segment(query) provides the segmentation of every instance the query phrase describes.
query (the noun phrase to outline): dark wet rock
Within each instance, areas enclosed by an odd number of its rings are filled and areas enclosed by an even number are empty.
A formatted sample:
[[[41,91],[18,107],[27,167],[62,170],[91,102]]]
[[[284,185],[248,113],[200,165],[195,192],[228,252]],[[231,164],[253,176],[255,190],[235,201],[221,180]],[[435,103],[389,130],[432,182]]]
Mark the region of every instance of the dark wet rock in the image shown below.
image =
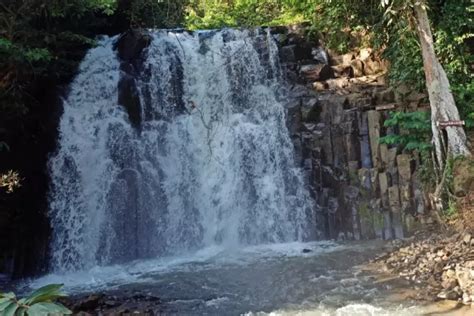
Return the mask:
[[[311,52],[313,58],[312,59],[322,64],[329,64],[329,58],[328,54],[324,48],[320,47],[315,47],[317,48],[313,48]]]
[[[131,30],[121,35],[116,44],[116,48],[118,53],[118,57],[123,61],[131,62],[140,59],[142,53],[144,49],[150,45],[152,39],[151,35],[141,30]]]
[[[118,85],[118,104],[126,108],[131,124],[138,128],[141,122],[141,104],[137,86],[136,79],[142,70],[143,56],[144,50],[150,45],[152,38],[150,34],[142,30],[130,30],[120,36],[115,45],[115,49],[117,50],[117,54],[121,62],[120,68],[121,74]]]
[[[310,253],[313,251],[309,249],[303,249],[302,252],[305,253]]]
[[[139,292],[122,292],[122,291],[115,295],[94,294],[85,296],[77,296],[68,298],[61,300],[61,303],[73,310],[76,315],[121,315],[130,313],[136,315],[152,315],[159,314],[161,303],[160,298],[153,295],[144,294]]]
[[[296,45],[287,45],[289,46],[285,46],[280,49],[280,60],[283,62],[295,62],[297,61],[296,54]]]
[[[321,108],[318,103],[318,99],[309,99],[301,106],[302,120],[304,122],[313,122],[318,121],[319,118],[321,113]]]
[[[115,307],[119,305],[120,305],[120,303],[116,301],[112,300],[106,300],[108,301],[104,301],[104,306],[107,307]]]
[[[74,304],[72,308],[75,311],[89,311],[94,310],[99,307],[103,298],[106,296],[102,294],[94,294],[87,297],[81,299]]]

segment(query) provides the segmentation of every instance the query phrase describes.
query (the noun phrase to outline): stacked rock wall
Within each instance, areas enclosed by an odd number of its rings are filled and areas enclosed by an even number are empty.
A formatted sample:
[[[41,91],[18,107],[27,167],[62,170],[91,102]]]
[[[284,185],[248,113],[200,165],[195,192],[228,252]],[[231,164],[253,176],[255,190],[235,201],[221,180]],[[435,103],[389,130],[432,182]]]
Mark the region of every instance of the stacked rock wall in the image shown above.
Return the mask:
[[[395,90],[386,86],[385,79],[387,64],[368,49],[340,56],[332,54],[304,39],[304,29],[286,28],[283,35],[280,28],[274,36],[280,41],[280,56],[290,87],[291,97],[288,103],[288,125],[296,151],[296,158],[306,171],[308,184],[318,205],[316,210],[322,233],[321,238],[356,239],[382,238],[386,239],[401,238],[410,233],[416,224],[425,220],[425,198],[418,179],[419,159],[412,154],[404,153],[397,147],[391,147],[380,143],[380,138],[395,131],[383,126],[391,111],[418,107],[424,96],[415,96],[414,101],[407,103],[406,97]]]

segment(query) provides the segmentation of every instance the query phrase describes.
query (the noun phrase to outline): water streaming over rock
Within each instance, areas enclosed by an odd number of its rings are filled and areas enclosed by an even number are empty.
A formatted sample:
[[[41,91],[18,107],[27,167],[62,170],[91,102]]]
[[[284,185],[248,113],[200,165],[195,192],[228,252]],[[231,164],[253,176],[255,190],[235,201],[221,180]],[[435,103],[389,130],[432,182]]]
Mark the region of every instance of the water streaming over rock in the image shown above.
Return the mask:
[[[104,38],[87,55],[64,103],[64,113],[61,119],[58,151],[50,160],[51,187],[50,192],[50,215],[53,229],[52,250],[52,268],[56,271],[68,271],[167,255],[177,255],[215,245],[231,248],[256,244],[307,240],[314,237],[313,203],[306,189],[301,171],[294,162],[293,146],[286,127],[285,88],[281,78],[277,47],[271,35],[265,31],[224,30],[203,32],[155,31],[150,46],[143,52],[139,71],[133,80],[140,100],[139,123],[133,125],[125,107],[118,104],[119,82],[124,73],[114,47],[117,38]]]

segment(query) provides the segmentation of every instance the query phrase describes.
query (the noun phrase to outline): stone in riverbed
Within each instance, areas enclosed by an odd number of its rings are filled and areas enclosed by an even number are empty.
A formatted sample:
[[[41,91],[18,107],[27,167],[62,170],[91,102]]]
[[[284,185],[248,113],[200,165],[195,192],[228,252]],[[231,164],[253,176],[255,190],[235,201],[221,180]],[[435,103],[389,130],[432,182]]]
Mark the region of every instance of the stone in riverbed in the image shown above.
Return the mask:
[[[466,234],[463,238],[463,240],[464,244],[469,245],[470,245],[472,237],[471,234]]]
[[[441,299],[453,300],[457,300],[459,298],[459,294],[453,290],[444,290],[439,293],[438,293],[437,297]]]
[[[329,88],[328,84],[325,82],[314,82],[313,84],[313,88],[317,91],[323,91]]]
[[[89,311],[94,310],[99,307],[101,300],[106,296],[103,294],[93,294],[81,300],[74,305],[72,309],[75,311],[85,311],[83,310]]]

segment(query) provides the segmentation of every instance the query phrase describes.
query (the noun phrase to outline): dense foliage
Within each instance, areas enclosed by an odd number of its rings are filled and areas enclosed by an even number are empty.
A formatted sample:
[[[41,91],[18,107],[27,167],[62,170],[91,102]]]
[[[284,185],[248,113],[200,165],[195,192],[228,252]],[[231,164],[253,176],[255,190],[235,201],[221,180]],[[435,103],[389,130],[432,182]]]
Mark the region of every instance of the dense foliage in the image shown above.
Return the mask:
[[[310,1],[284,0],[233,0],[227,1],[205,0],[190,0],[187,6],[186,23],[187,27],[191,29],[218,28],[229,26],[236,27],[241,26],[246,27],[250,26],[275,25],[283,25],[302,22],[306,19],[304,15],[312,7]]]
[[[13,142],[22,137],[29,138],[25,143],[37,141],[26,121],[36,129],[41,129],[44,118],[52,114],[41,108],[45,102],[38,99],[48,87],[69,82],[88,48],[94,45],[94,39],[97,34],[117,34],[131,27],[186,27],[190,29],[289,24],[307,22],[323,44],[332,50],[340,53],[366,46],[378,48],[391,63],[390,78],[392,86],[402,83],[421,90],[425,89],[423,66],[419,42],[413,26],[414,22],[408,8],[414,0],[174,0],[1,0],[0,8],[0,148],[13,148],[0,153],[4,156],[16,151]],[[474,23],[473,19],[474,5],[471,0],[426,0],[429,10],[436,47],[436,52],[449,77],[457,105],[468,126],[474,126],[474,88],[473,75]],[[393,124],[404,130],[403,125],[419,123],[419,114],[394,114],[387,124]],[[391,143],[400,143],[411,149],[413,141],[400,134],[384,140]],[[418,144],[414,147],[424,146],[430,131],[423,126],[422,130],[415,129]],[[3,164],[0,168],[0,175],[13,167]]]
[[[383,49],[384,57],[391,61],[390,78],[393,84],[406,83],[422,91],[425,87],[422,57],[419,43],[414,27],[414,22],[408,11],[411,1],[393,0],[371,0],[367,1],[349,0],[231,0],[227,1],[211,0],[192,0],[187,8],[186,23],[189,28],[213,28],[225,26],[242,26],[288,24],[304,21],[311,22],[312,28],[326,46],[340,53],[363,46],[371,46]],[[471,118],[474,111],[474,91],[472,77],[474,30],[473,12],[474,6],[470,0],[427,0],[432,22],[437,54],[450,79],[456,101],[462,116],[471,126],[474,122]]]
[[[0,111],[10,116],[23,115],[32,107],[36,100],[31,94],[31,84],[45,76],[56,78],[60,80],[69,78],[74,72],[86,49],[94,44],[93,38],[99,33],[117,33],[123,31],[130,26],[135,27],[147,26],[158,27],[175,26],[182,18],[184,1],[167,2],[150,0],[129,1],[125,0],[5,0],[0,3]]]
[[[396,133],[385,136],[381,138],[381,143],[391,145],[401,145],[404,150],[411,151],[415,150],[422,152],[429,150],[432,147],[430,143],[431,122],[429,113],[420,111],[413,112],[390,112],[390,118],[384,122],[384,127],[394,127],[398,129]]]
[[[419,44],[413,28],[413,21],[400,15],[401,9],[411,1],[373,0],[368,1],[346,0],[182,0],[174,1],[152,0],[53,0],[49,1],[33,0],[5,0],[0,5],[0,110],[23,113],[29,109],[24,105],[35,100],[25,100],[26,83],[34,76],[53,72],[58,76],[69,74],[77,64],[70,60],[74,49],[93,44],[92,39],[97,32],[119,32],[129,27],[175,27],[183,25],[190,29],[217,28],[227,26],[247,26],[288,24],[306,21],[311,23],[313,30],[328,47],[340,52],[362,46],[384,47],[384,54],[392,63],[390,77],[393,82],[404,82],[424,90],[424,77]],[[472,16],[474,6],[470,0],[430,0],[428,3],[432,17],[437,53],[450,78],[458,105],[464,119],[473,111],[474,88],[472,82],[472,45],[474,38],[474,25]],[[389,9],[382,4],[391,4]]]

